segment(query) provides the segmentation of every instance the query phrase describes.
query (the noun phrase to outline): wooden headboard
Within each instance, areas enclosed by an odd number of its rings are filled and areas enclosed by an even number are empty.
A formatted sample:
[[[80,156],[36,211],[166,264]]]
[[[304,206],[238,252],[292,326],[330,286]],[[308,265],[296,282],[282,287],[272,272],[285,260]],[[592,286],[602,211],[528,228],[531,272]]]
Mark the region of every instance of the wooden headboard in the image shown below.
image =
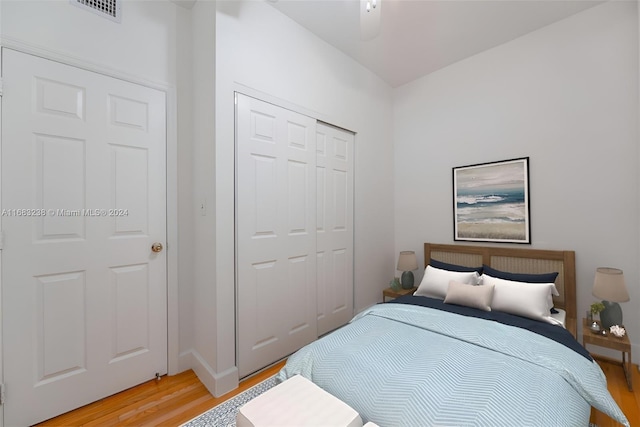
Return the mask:
[[[555,283],[560,296],[554,296],[554,305],[566,311],[565,326],[576,338],[577,334],[576,283],[575,258],[575,251],[544,250],[498,247],[456,245],[424,243],[424,266],[428,265],[432,258],[439,261],[470,267],[477,267],[484,264],[496,269],[516,273],[527,273],[534,274],[554,272],[559,273]]]

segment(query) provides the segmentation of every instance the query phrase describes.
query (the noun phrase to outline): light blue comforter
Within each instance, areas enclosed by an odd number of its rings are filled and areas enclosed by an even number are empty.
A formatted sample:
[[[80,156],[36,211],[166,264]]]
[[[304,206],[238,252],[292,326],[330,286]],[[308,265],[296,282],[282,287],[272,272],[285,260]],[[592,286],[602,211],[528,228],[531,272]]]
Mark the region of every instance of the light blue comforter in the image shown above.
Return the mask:
[[[381,427],[458,426],[517,427],[588,426],[591,405],[629,427],[627,420],[607,390],[605,376],[597,364],[553,341],[526,330],[494,322],[423,307],[400,304],[379,304],[356,316],[348,325],[305,347],[290,357],[277,377],[279,382],[296,374],[301,374],[358,411],[365,422],[372,421]]]

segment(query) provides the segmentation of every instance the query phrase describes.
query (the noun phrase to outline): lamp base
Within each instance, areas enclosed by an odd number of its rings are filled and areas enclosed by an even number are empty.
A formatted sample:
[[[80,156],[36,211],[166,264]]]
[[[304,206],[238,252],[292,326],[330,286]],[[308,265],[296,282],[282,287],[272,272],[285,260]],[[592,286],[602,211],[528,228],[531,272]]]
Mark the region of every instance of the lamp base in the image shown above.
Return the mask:
[[[414,276],[412,272],[410,271],[404,271],[401,277],[402,288],[405,289],[410,289],[414,287]]]
[[[617,302],[602,301],[606,309],[600,312],[600,320],[603,328],[608,331],[611,326],[618,325],[622,325],[623,316],[622,315],[622,311],[620,306]]]

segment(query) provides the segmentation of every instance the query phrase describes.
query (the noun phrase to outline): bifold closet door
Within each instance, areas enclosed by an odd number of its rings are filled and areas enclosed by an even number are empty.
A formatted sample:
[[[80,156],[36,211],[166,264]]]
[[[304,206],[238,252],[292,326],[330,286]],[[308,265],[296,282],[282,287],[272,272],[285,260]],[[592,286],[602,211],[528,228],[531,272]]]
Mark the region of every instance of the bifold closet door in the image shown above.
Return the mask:
[[[353,317],[353,218],[354,164],[354,134],[350,132],[322,123],[318,123],[316,132],[317,172],[317,194],[316,198],[317,236],[317,309],[318,335],[322,335],[347,323]]]
[[[316,120],[271,104],[238,93],[236,111],[236,244],[238,352],[238,367],[241,378],[288,355],[317,338],[316,311]]]

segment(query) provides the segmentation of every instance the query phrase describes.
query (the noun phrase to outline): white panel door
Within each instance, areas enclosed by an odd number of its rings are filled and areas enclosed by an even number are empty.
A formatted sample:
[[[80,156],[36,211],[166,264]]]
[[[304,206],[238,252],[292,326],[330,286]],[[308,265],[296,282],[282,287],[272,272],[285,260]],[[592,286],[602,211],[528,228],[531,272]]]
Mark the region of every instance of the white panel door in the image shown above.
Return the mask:
[[[316,147],[317,157],[317,297],[318,335],[322,335],[347,323],[353,317],[353,208],[354,174],[354,134],[350,132],[319,122],[317,126]]]
[[[165,149],[165,95],[161,92],[3,48],[2,173],[2,229],[6,240],[2,252],[2,310],[4,375],[6,387],[5,426],[30,425],[153,378],[167,371],[166,278],[166,252],[151,252],[153,242],[165,243],[166,218]]]
[[[243,377],[291,353],[317,338],[316,319],[316,235],[315,231],[316,217],[315,195],[316,187],[316,172],[315,119],[239,94],[237,100],[237,138],[236,201],[237,240],[238,348],[239,375]]]

